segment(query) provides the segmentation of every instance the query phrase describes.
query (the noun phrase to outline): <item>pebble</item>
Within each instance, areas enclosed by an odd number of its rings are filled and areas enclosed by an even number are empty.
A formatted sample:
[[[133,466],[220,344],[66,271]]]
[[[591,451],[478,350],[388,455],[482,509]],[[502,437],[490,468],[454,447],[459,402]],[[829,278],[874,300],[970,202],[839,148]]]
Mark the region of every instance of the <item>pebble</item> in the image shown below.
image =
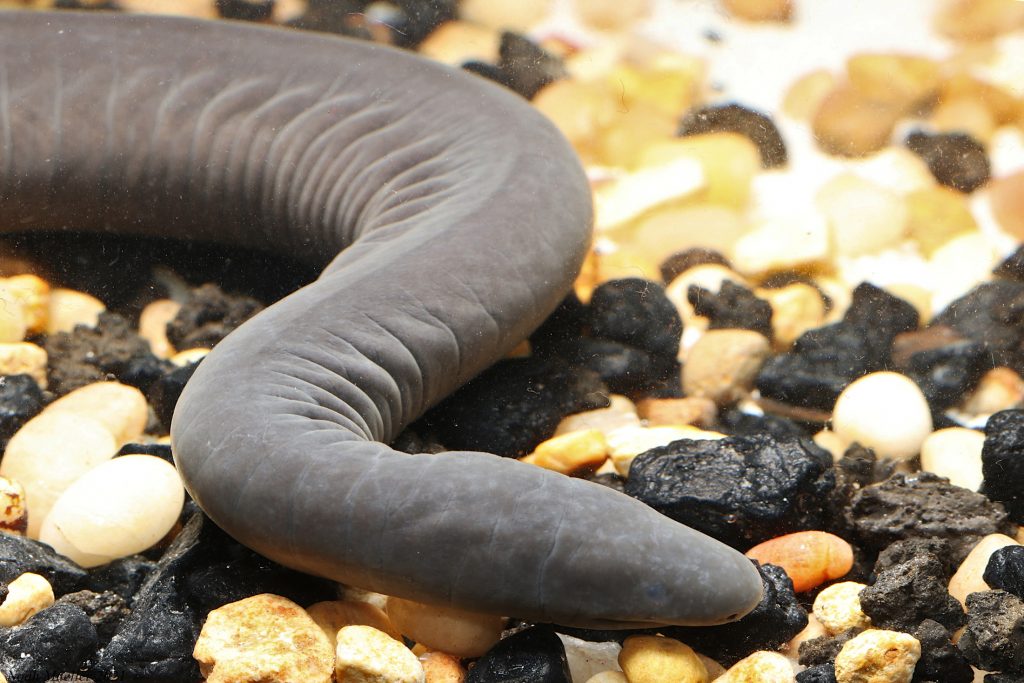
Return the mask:
[[[853,550],[848,542],[830,533],[819,531],[801,531],[770,539],[748,550],[746,556],[763,564],[772,564],[782,567],[793,582],[794,591],[798,593],[808,591],[826,582],[845,576],[853,566]]]
[[[749,21],[760,22],[787,22],[791,17],[793,6],[792,0],[726,0],[722,5],[731,16]]]
[[[864,179],[853,173],[843,173],[828,181],[815,195],[815,203],[825,216],[829,223],[833,247],[837,256],[857,256],[873,253],[894,245],[905,236],[909,221],[909,211],[903,198],[895,192],[877,183]]]
[[[363,625],[350,625],[342,628],[337,635],[335,674],[337,683],[425,683],[425,674],[423,666],[418,659],[403,643],[372,627]]]
[[[858,92],[872,101],[888,104],[903,112],[908,112],[935,96],[940,84],[941,66],[937,61],[923,56],[888,53],[860,53],[852,56],[846,61],[846,71],[851,84]]]
[[[964,195],[950,188],[939,186],[932,186],[912,192],[904,197],[908,211],[907,235],[925,256],[929,256],[953,237],[961,234],[975,232],[978,226]]]
[[[7,534],[24,535],[28,526],[28,518],[25,500],[25,493],[23,487],[15,481],[4,477],[0,477],[0,532]]]
[[[680,426],[685,425],[703,427],[707,427],[715,423],[717,416],[717,408],[713,400],[697,397],[687,397],[685,398],[645,398],[637,403],[637,410],[639,415],[648,426]]]
[[[689,300],[688,294],[690,287],[695,285],[712,292],[719,292],[724,281],[729,281],[742,285],[746,285],[744,278],[736,272],[725,266],[713,263],[706,263],[689,268],[669,283],[665,291],[666,296],[675,306],[683,321],[684,329],[688,329],[697,317]]]
[[[512,5],[502,0],[464,0],[459,5],[459,14],[464,20],[499,30],[525,31],[544,18],[550,10],[551,0],[523,0]]]
[[[0,628],[0,667],[12,683],[43,681],[62,672],[86,670],[98,644],[96,630],[86,613],[79,607],[68,604],[57,604],[38,613],[20,625],[12,628]]]
[[[834,155],[848,157],[862,157],[882,149],[889,141],[895,125],[901,114],[899,107],[891,104],[872,100],[848,83],[842,81],[823,97],[811,121],[814,138],[823,151]]]
[[[792,82],[785,92],[781,106],[782,111],[790,117],[802,122],[809,121],[820,106],[825,97],[834,89],[836,82],[836,76],[828,69],[817,69],[809,72]]]
[[[423,654],[418,657],[424,671],[425,683],[464,683],[467,673],[457,657],[441,652],[432,651]]]
[[[871,619],[863,612],[860,602],[860,593],[867,585],[858,582],[848,581],[833,584],[822,590],[815,598],[812,609],[815,617],[829,634],[834,635],[848,629],[862,630],[871,626]]]
[[[934,284],[932,288],[932,300],[935,310],[940,310],[977,285],[988,280],[991,272],[998,262],[997,254],[987,237],[979,231],[973,231],[957,235],[935,250],[928,262],[928,267],[934,276]]]
[[[585,679],[585,683],[630,683],[623,672],[615,671],[605,671],[594,675],[588,679]]]
[[[44,390],[47,385],[47,353],[43,348],[35,344],[27,342],[16,342],[12,343],[0,343],[0,374],[5,376],[23,374],[29,375]]]
[[[662,426],[660,427],[625,427],[615,430],[607,435],[610,457],[616,471],[623,477],[629,476],[631,465],[637,456],[654,448],[665,446],[681,439],[696,439],[700,440],[725,438],[723,434],[711,432],[688,426]]]
[[[878,372],[869,374],[853,382],[840,394],[833,411],[833,431],[842,438],[874,450],[879,457],[905,461],[917,456],[925,439],[932,431],[931,413],[926,399],[916,384],[904,375],[892,372]]]
[[[500,33],[494,29],[465,21],[447,21],[429,34],[420,44],[417,51],[423,56],[449,65],[456,66],[469,61],[492,63],[497,61]]]
[[[1009,674],[1024,674],[1024,662],[1019,655],[1024,649],[1024,602],[1013,594],[1000,590],[973,593],[967,596],[966,603],[968,612],[967,625],[956,644],[973,666],[986,671],[998,671]]]
[[[827,638],[829,633],[817,618],[815,614],[812,612],[807,615],[808,619],[807,626],[786,643],[781,649],[785,653],[792,659],[798,659],[801,647],[804,643],[822,638]]]
[[[981,431],[958,427],[954,427],[935,431],[924,440],[921,447],[921,469],[949,479],[952,484],[975,491],[979,490],[983,481],[981,457],[985,436]]]
[[[618,658],[622,648],[618,641],[594,642],[559,633],[558,636],[564,646],[572,680],[577,681],[586,681],[595,675],[607,670],[619,670]]]
[[[650,14],[652,7],[651,0],[574,0],[573,5],[576,15],[581,21],[594,28],[608,30],[621,30],[630,24],[646,17]]]
[[[726,330],[731,329],[752,330],[770,338],[772,309],[769,303],[757,297],[751,289],[726,281],[722,285],[718,292],[712,292],[696,286],[690,288],[687,295],[696,315],[707,317],[709,330]]]
[[[1024,169],[997,178],[990,182],[985,192],[993,215],[1000,228],[1007,232],[1017,240],[1024,240],[1024,193]]]
[[[536,447],[534,451],[519,460],[547,469],[570,475],[575,473],[593,471],[600,467],[608,459],[608,447],[604,434],[598,430],[583,430],[560,435],[543,442]]]
[[[683,389],[687,396],[710,399],[720,406],[731,405],[748,396],[753,388],[755,378],[770,352],[770,342],[764,335],[748,330],[734,329],[708,330],[689,351],[682,375]]]
[[[97,298],[80,291],[61,288],[53,288],[50,293],[46,332],[49,336],[61,332],[71,332],[76,325],[85,325],[93,328],[98,324],[99,314],[106,310],[105,304]]]
[[[329,683],[334,669],[334,657],[326,637],[312,619],[295,603],[279,595],[261,594],[219,607],[208,614],[195,646],[193,654],[207,683],[235,683],[245,681]]]
[[[175,353],[169,358],[170,362],[179,368],[188,366],[199,361],[209,354],[210,349],[197,347],[183,350]]]
[[[921,156],[939,183],[961,192],[970,193],[987,183],[991,174],[990,163],[984,146],[968,134],[962,132],[929,134],[921,131],[914,131],[906,138],[906,145],[912,151]]]
[[[548,628],[536,626],[517,632],[502,640],[492,648],[470,668],[466,683],[571,683],[571,677],[563,645],[555,633]]]
[[[715,683],[795,683],[796,679],[793,666],[789,659],[780,653],[765,651],[757,651],[744,658],[732,666],[721,676],[715,679]]]
[[[320,601],[307,607],[306,611],[309,615],[325,633],[331,645],[332,652],[336,645],[336,634],[342,627],[350,625],[364,625],[372,627],[384,633],[397,640],[401,640],[401,634],[395,627],[383,609],[367,602],[351,600]]]
[[[479,657],[493,647],[500,639],[505,621],[503,617],[432,605],[428,605],[391,596],[387,602],[387,614],[396,630],[412,640],[434,650],[438,650],[461,657]]]
[[[769,116],[763,113],[735,103],[703,106],[689,110],[681,120],[677,134],[684,137],[702,134],[725,133],[734,133],[742,135],[756,145],[762,167],[767,169],[785,165],[787,161],[787,153],[785,143],[775,124]],[[749,5],[758,3],[763,5],[766,0],[739,0]]]
[[[971,550],[951,578],[948,585],[948,592],[962,604],[966,606],[966,598],[970,593],[990,590],[992,587],[987,584],[983,577],[992,555],[999,549],[1010,546],[1020,546],[1015,539],[1002,534],[991,534],[981,539]]]
[[[595,228],[599,231],[611,230],[626,225],[656,207],[681,201],[693,197],[707,188],[709,182],[698,159],[691,156],[678,156],[674,159],[657,163],[650,161],[637,170],[623,174],[609,182],[597,185],[594,190],[595,216]]]
[[[618,662],[629,683],[661,683],[666,680],[681,683],[707,683],[708,675],[703,664],[691,647],[674,639],[660,636],[644,635],[633,635],[624,640]]]
[[[184,488],[173,466],[160,458],[148,455],[125,455],[101,464],[85,473],[67,488],[55,502],[42,524],[39,539],[87,569],[147,550],[168,533],[179,518],[185,498]]]
[[[879,571],[873,584],[864,589],[860,595],[861,608],[871,619],[871,623],[881,628],[910,632],[925,619],[934,620],[951,631],[963,625],[966,619],[962,606],[957,599],[948,593],[945,570],[940,559],[929,553],[922,553],[905,561]]]
[[[47,406],[43,414],[63,412],[91,418],[104,424],[120,445],[137,440],[143,434],[148,414],[148,407],[145,396],[137,388],[116,382],[97,382],[80,388],[65,395]]]
[[[983,575],[984,582],[993,588],[1004,590],[1015,595],[1020,598],[1024,596],[1024,546],[1013,545],[997,549],[990,557]]]
[[[801,269],[815,269],[827,261],[830,250],[830,226],[827,217],[818,209],[808,208],[786,216],[769,218],[755,223],[752,229],[736,241],[733,251],[733,260],[736,268],[745,273],[765,273],[782,270]]]
[[[982,377],[977,386],[963,401],[960,408],[964,413],[974,416],[981,415],[989,415],[1016,406],[1024,401],[1024,378],[1009,368],[1000,366],[988,371]]]
[[[570,414],[560,421],[555,431],[556,436],[578,431],[595,429],[606,435],[621,427],[640,427],[640,421],[635,404],[624,396],[613,394],[610,398],[610,406],[602,408]]]
[[[55,600],[52,586],[43,576],[33,573],[25,573],[7,584],[7,596],[0,605],[0,626],[7,627],[16,626],[24,622],[37,613],[53,605]]]
[[[761,170],[762,158],[755,143],[739,132],[704,132],[651,144],[645,149],[640,161],[640,165],[660,167],[669,164],[697,163],[704,183],[695,189],[696,194],[692,199],[699,203],[724,206],[738,210],[744,209],[749,203],[753,178]]]
[[[677,269],[679,265],[669,262],[673,255],[693,249],[709,249],[732,251],[733,246],[748,229],[747,217],[735,207],[695,200],[682,206],[671,205],[658,208],[643,216],[630,226],[630,244],[661,263],[659,270],[665,283],[669,282],[683,272]]]
[[[589,304],[589,319],[590,335],[597,338],[612,340],[653,353],[675,358],[678,354],[682,327],[682,321],[672,302],[667,299],[662,284],[640,278],[622,278],[603,283],[593,291]]]
[[[910,683],[913,676],[915,666],[921,655],[921,647],[919,641],[908,634],[889,630],[869,629],[849,640],[840,651],[835,660],[835,671],[837,683]]]
[[[786,350],[805,332],[823,325],[825,318],[825,303],[820,291],[809,284],[798,282],[779,288],[759,288],[754,291],[757,297],[768,302],[772,308],[771,319],[772,338],[774,350]]]
[[[140,314],[138,327],[140,336],[148,341],[153,354],[159,358],[170,358],[175,355],[176,350],[167,337],[167,324],[176,317],[181,308],[181,303],[170,299],[160,299],[147,305]]]

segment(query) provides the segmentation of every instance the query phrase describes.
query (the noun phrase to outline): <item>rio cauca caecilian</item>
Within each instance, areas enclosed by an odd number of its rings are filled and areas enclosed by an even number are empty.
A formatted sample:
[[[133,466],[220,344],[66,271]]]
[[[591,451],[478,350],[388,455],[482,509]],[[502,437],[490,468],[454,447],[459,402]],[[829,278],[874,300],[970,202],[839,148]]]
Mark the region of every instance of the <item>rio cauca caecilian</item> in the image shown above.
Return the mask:
[[[387,47],[287,30],[170,18],[99,14],[0,12],[0,225],[5,230],[68,229],[179,237],[271,250],[323,267],[319,279],[262,312],[230,335],[202,362],[180,398],[170,430],[177,466],[190,494],[212,519],[240,542],[288,567],[407,599],[566,625],[612,627],[713,624],[737,618],[758,603],[762,584],[755,567],[741,554],[605,487],[485,453],[401,454],[385,445],[411,421],[510,350],[548,315],[568,291],[590,243],[591,197],[579,161],[557,130],[520,97],[482,79]]]

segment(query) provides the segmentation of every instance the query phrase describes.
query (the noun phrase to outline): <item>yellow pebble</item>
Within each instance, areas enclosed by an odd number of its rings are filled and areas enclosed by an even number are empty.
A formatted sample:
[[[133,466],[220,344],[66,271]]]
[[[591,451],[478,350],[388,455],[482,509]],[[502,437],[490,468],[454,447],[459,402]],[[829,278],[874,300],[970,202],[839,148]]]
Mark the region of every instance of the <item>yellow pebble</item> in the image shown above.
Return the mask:
[[[19,625],[35,614],[54,604],[54,594],[50,583],[42,576],[32,573],[23,573],[8,584],[8,593],[0,607],[0,626],[9,627]]]
[[[48,356],[45,350],[41,347],[28,342],[17,342],[13,343],[0,343],[0,375],[29,374],[43,390],[47,388],[47,377],[46,373]]]
[[[822,626],[832,635],[850,628],[863,629],[870,626],[871,620],[863,611],[860,604],[860,593],[867,585],[856,582],[849,581],[833,584],[821,591],[815,599],[813,605],[813,613]]]
[[[424,667],[417,658],[403,643],[372,627],[361,625],[353,625],[342,628],[337,635],[335,675],[337,683],[425,683]]]
[[[741,660],[728,669],[723,676],[715,679],[715,683],[795,683],[795,675],[792,664],[786,657],[776,652],[758,651]]]
[[[522,460],[543,468],[567,474],[597,469],[608,458],[608,446],[603,433],[595,429],[573,432],[551,438],[538,445],[534,451]]]
[[[3,279],[2,283],[14,296],[21,304],[28,332],[39,333],[46,331],[49,314],[49,301],[50,287],[48,283],[37,276],[29,274],[22,274]]]
[[[921,646],[917,639],[908,634],[888,630],[870,629],[857,635],[844,645],[835,659],[835,672],[837,683],[910,683],[917,662],[921,654]]]
[[[627,637],[618,658],[618,662],[630,683],[663,683],[668,680],[677,683],[706,683],[708,679],[707,670],[695,652],[688,646],[674,639],[658,636],[639,635]]]

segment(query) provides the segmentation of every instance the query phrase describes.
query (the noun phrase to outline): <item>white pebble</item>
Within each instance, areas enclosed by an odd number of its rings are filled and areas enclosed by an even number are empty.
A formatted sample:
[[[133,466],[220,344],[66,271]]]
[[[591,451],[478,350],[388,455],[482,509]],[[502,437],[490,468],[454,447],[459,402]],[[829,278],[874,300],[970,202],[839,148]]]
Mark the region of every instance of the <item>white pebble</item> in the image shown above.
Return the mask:
[[[794,668],[791,662],[783,655],[777,652],[765,651],[757,651],[738,662],[728,669],[725,674],[715,680],[719,683],[796,683]]]
[[[681,439],[703,440],[724,438],[724,434],[703,430],[690,426],[665,426],[661,427],[625,427],[615,430],[607,435],[610,458],[617,472],[622,476],[627,476],[632,462],[637,455],[653,448],[664,446]]]
[[[9,627],[19,625],[35,614],[53,605],[55,598],[51,585],[43,576],[33,573],[23,573],[8,584],[8,593],[0,607],[0,626]]]
[[[1019,545],[1015,539],[1002,534],[991,534],[981,539],[971,550],[951,578],[948,587],[948,592],[962,604],[966,607],[966,598],[970,593],[990,590],[991,588],[984,580],[983,575],[992,554],[1001,548],[1014,545]]]
[[[934,284],[932,302],[933,310],[940,311],[955,299],[963,295],[976,285],[989,279],[993,268],[998,262],[998,256],[989,239],[979,231],[966,233],[949,240],[934,252],[928,262]]]
[[[134,387],[116,382],[97,382],[77,389],[56,400],[45,409],[44,413],[66,412],[92,418],[104,424],[121,446],[140,437],[143,433],[148,415],[148,405],[142,392]]]
[[[985,438],[983,433],[976,430],[959,427],[937,430],[926,438],[921,448],[921,469],[949,479],[952,484],[975,491],[979,490],[983,479],[981,454]]]
[[[844,256],[854,256],[872,253],[893,245],[905,236],[909,218],[909,211],[903,198],[885,187],[850,173],[844,173],[834,178],[821,188],[816,197],[816,205],[825,214],[831,228],[832,242],[837,253]]]
[[[829,243],[829,225],[824,216],[815,211],[804,211],[781,217],[768,219],[757,224],[755,228],[736,241],[732,256],[735,267],[743,273],[755,273],[808,266],[824,261],[828,257]]]
[[[589,681],[602,672],[619,670],[618,658],[622,648],[618,642],[592,642],[559,633],[558,635],[564,646],[569,667],[572,681]]]
[[[338,683],[425,683],[425,674],[422,665],[417,658],[404,644],[369,626],[351,625],[340,629],[337,635],[336,662],[336,679]]]
[[[624,674],[620,671],[608,670],[596,674],[587,679],[583,679],[588,683],[628,683],[628,680]]]
[[[184,490],[175,468],[162,459],[147,455],[126,455],[102,464],[83,475],[68,488],[56,502],[42,525],[40,539],[85,567],[91,567],[146,550],[166,535],[178,519],[184,500]]]
[[[932,431],[931,413],[925,397],[915,383],[904,375],[892,372],[870,373],[850,384],[837,399],[833,413],[833,429],[840,438],[873,449],[879,458],[890,458],[901,461],[909,460],[918,453],[924,440]]]

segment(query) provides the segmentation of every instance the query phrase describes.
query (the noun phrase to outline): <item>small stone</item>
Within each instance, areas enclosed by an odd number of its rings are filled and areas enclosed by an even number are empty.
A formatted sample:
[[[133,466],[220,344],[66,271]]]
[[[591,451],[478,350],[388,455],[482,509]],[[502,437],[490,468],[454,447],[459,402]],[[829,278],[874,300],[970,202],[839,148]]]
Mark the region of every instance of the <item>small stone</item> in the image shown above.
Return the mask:
[[[807,668],[796,675],[796,679],[797,683],[836,683],[834,666],[832,662],[822,664]]]
[[[687,293],[688,299],[697,315],[703,316],[709,319],[709,330],[733,329],[753,330],[770,339],[772,332],[771,318],[772,310],[770,303],[757,297],[751,290],[726,280],[718,292],[712,292],[697,286],[692,286]]]
[[[374,628],[363,625],[350,625],[342,628],[337,635],[335,674],[337,683],[425,683],[425,675],[423,666],[413,653],[401,642]]]
[[[177,401],[187,382],[200,364],[196,362],[186,366],[174,368],[167,372],[154,382],[148,393],[149,401],[157,418],[165,429],[164,434],[168,431]]]
[[[96,651],[97,641],[96,630],[83,610],[73,605],[60,604],[41,611],[20,626],[0,629],[0,668],[11,682],[45,680],[62,672],[82,670]]]
[[[330,682],[335,661],[326,637],[320,629],[299,606],[281,596],[262,594],[221,607],[209,613],[195,646],[194,657],[199,663],[202,674],[209,683],[234,683],[241,680]]]
[[[965,193],[970,193],[988,182],[991,173],[989,160],[983,145],[966,133],[940,133],[931,135],[921,131],[914,131],[907,137],[906,144],[909,149],[922,157],[937,180],[940,184]]]
[[[935,60],[923,56],[888,53],[858,53],[847,59],[846,68],[849,81],[859,93],[874,102],[885,103],[907,113],[934,96],[939,87],[941,75],[941,64]]]
[[[839,83],[822,100],[812,119],[812,130],[816,141],[825,152],[838,156],[861,157],[882,149],[888,143],[895,125],[901,115],[900,107],[887,103],[874,101],[848,83]]]
[[[1014,520],[1024,520],[1024,490],[1021,485],[1024,480],[1024,460],[1021,456],[1021,447],[1024,442],[1024,410],[1005,410],[990,416],[985,426],[985,439],[981,454],[982,468],[984,479],[981,490],[992,500],[1003,503]]]
[[[260,22],[268,21],[273,13],[275,0],[216,0],[216,8],[220,16],[226,19]]]
[[[931,411],[923,394],[916,384],[904,375],[891,372],[877,372],[858,379],[847,387],[837,399],[833,412],[833,430],[842,438],[874,450],[880,456],[904,461],[917,456],[925,439],[932,431]]]
[[[707,427],[715,423],[717,418],[717,409],[714,402],[710,399],[695,397],[669,398],[665,399],[651,398],[643,399],[637,403],[637,410],[640,417],[650,426],[672,426],[689,425],[701,427]]]
[[[984,574],[993,554],[1001,548],[1010,547],[1015,547],[1019,545],[1013,538],[1002,534],[992,534],[980,540],[970,551],[949,581],[948,590],[962,605],[966,605],[967,596],[975,592],[989,591],[993,588],[984,579]]]
[[[728,13],[736,18],[757,22],[784,22],[790,20],[793,6],[792,0],[727,0],[723,5]]]
[[[771,307],[771,336],[776,350],[787,350],[804,332],[824,325],[825,313],[825,302],[821,292],[811,285],[799,281],[780,288],[758,288],[754,294],[760,299],[768,302]]]
[[[24,488],[17,482],[0,476],[0,532],[7,534],[24,535],[28,526],[28,520]]]
[[[425,683],[464,683],[467,673],[458,658],[443,652],[432,651],[419,655],[418,658],[424,670]]]
[[[629,682],[624,673],[617,671],[605,671],[597,674],[586,680],[586,683],[629,683]]]
[[[418,52],[425,57],[453,66],[472,61],[488,63],[497,61],[500,36],[498,31],[466,21],[453,20],[443,23],[420,43]]]
[[[936,621],[951,631],[963,625],[966,619],[961,604],[948,593],[943,569],[938,559],[928,554],[924,554],[888,568],[879,573],[873,585],[864,589],[860,595],[861,608],[875,626],[909,632],[925,619]]]
[[[30,539],[6,533],[0,533],[0,582],[9,584],[22,574],[31,573],[41,575],[51,584],[54,594],[59,595],[76,590],[83,584],[87,576],[85,570],[66,558],[58,554],[50,547]]]
[[[0,376],[0,452],[5,449],[10,438],[30,419],[39,413],[43,406],[43,395],[37,382],[31,376],[20,374]]]
[[[677,681],[681,683],[706,683],[708,675],[704,665],[690,647],[674,639],[660,636],[646,635],[634,635],[625,639],[618,660],[619,664],[630,683],[657,683],[668,680]]]
[[[990,557],[984,571],[983,580],[990,588],[1004,590],[1020,598],[1024,598],[1024,546],[1016,545],[1008,545],[994,551]]]
[[[629,475],[633,461],[639,455],[652,449],[665,446],[681,439],[692,439],[697,440],[725,438],[721,434],[703,431],[694,427],[682,426],[647,427],[631,427],[627,426],[613,431],[607,435],[610,456],[616,472],[625,477]]]
[[[503,617],[466,611],[455,608],[424,604],[391,596],[387,602],[387,614],[398,631],[412,640],[434,650],[438,650],[461,657],[479,657],[498,643],[505,623]]]
[[[625,27],[648,16],[651,11],[651,0],[628,0],[624,1],[608,0],[574,0],[573,7],[578,17],[585,23],[595,28],[621,30]]]
[[[387,614],[381,608],[367,602],[351,600],[335,600],[318,602],[306,608],[308,614],[324,632],[327,637],[333,651],[337,644],[336,637],[339,630],[345,626],[352,625],[362,625],[369,626],[378,630],[397,640],[401,640],[401,634],[392,623]]]
[[[761,164],[765,169],[785,165],[787,161],[786,147],[781,135],[770,117],[762,113],[734,103],[732,104],[703,106],[689,111],[681,121],[677,133],[681,136],[721,132],[737,133],[745,136],[755,143],[760,153]]]
[[[782,567],[793,582],[795,592],[800,593],[813,589],[826,582],[845,576],[853,566],[853,550],[849,543],[835,535],[821,531],[801,531],[774,538],[757,545],[746,552],[746,556],[763,564],[772,564]]]
[[[965,196],[953,189],[942,186],[933,186],[913,191],[905,197],[906,206],[908,210],[907,235],[916,242],[923,254],[929,256],[956,235],[976,231],[978,226],[967,204]]]
[[[549,629],[536,626],[516,633],[502,640],[477,661],[469,671],[466,683],[571,683],[571,678],[563,645],[555,633]]]
[[[983,345],[978,342],[959,338],[945,345],[922,349],[912,354],[899,369],[917,384],[935,413],[951,408],[963,399],[964,395],[976,387],[990,366],[991,360]],[[939,327],[931,327],[920,333],[926,335],[928,330],[943,329]],[[919,334],[912,331],[900,337]]]
[[[873,253],[894,245],[905,237],[909,220],[909,212],[903,198],[892,190],[851,173],[844,173],[835,177],[824,185],[816,194],[815,203],[829,221],[835,252],[841,256],[857,256]]]
[[[827,634],[807,640],[800,645],[798,656],[799,664],[807,666],[815,666],[827,663],[831,664],[846,643],[862,631],[854,629],[847,629],[831,636]]]
[[[933,537],[912,537],[907,539],[896,541],[886,547],[879,553],[874,566],[872,572],[877,575],[889,568],[907,562],[924,555],[930,555],[939,560],[943,578],[948,582],[956,571],[958,565],[951,545],[948,539]]]
[[[689,396],[709,399],[722,406],[733,404],[749,395],[753,387],[754,380],[770,351],[770,343],[764,335],[748,330],[724,329],[707,331],[690,350],[683,371],[683,390]]]
[[[574,413],[563,418],[556,429],[555,434],[561,435],[573,432],[594,429],[600,431],[607,436],[613,431],[622,427],[637,427],[641,425],[635,404],[625,396],[613,395],[609,397],[610,403],[609,407]]]
[[[22,274],[0,279],[0,284],[20,303],[28,333],[35,334],[46,332],[49,313],[49,301],[50,287],[48,283],[36,275],[28,274]]]
[[[630,245],[660,262],[658,268],[663,282],[668,283],[687,269],[703,263],[730,266],[721,251],[732,251],[734,245],[748,229],[747,219],[743,212],[731,203],[713,202],[709,199],[716,190],[724,192],[727,187],[738,195],[745,193],[749,195],[749,188],[743,185],[744,180],[737,174],[731,185],[720,188],[709,183],[717,178],[708,178],[708,186],[691,201],[680,204],[670,202],[643,215],[630,225]],[[756,151],[748,150],[751,154],[751,166],[756,168]],[[718,259],[708,256],[702,258],[700,254],[709,252],[719,255]]]
[[[621,644],[615,641],[601,642],[592,642],[558,632],[558,636],[564,645],[572,681],[586,681],[603,671],[619,669],[618,658],[622,648]]]
[[[736,239],[732,254],[735,267],[742,272],[764,274],[787,270],[821,270],[828,263],[832,247],[829,222],[826,216],[815,207],[804,206],[780,216],[770,216],[754,220],[753,229]],[[755,178],[755,188],[760,184]]]
[[[836,679],[838,683],[910,683],[914,673],[914,668],[921,655],[921,647],[917,639],[907,634],[889,630],[869,629],[849,640],[836,657],[835,666]]]
[[[159,358],[169,359],[177,352],[167,337],[167,326],[179,313],[181,306],[179,302],[169,299],[160,299],[149,304],[140,312],[139,323],[139,335],[149,343],[152,353]]]
[[[957,40],[983,40],[995,37],[1020,26],[1024,20],[1024,8],[1013,0],[957,0],[941,7],[934,19],[934,26],[941,35]]]
[[[921,447],[921,469],[949,479],[950,483],[974,491],[979,491],[983,480],[982,467],[982,453],[985,437],[984,433],[971,429],[955,427],[935,431],[926,438]]]
[[[1001,228],[1018,240],[1024,238],[1024,213],[1021,209],[1024,198],[1024,171],[1017,171],[992,180],[989,184],[986,192],[993,216]]]
[[[502,29],[524,31],[530,28],[544,18],[550,10],[551,0],[526,0],[513,6],[499,0],[463,0],[459,5],[459,14],[463,19],[495,29]]]
[[[833,584],[825,588],[815,597],[812,609],[815,617],[830,635],[834,635],[850,629],[862,630],[871,626],[871,618],[861,609],[860,594],[866,585],[858,582],[848,581]]]
[[[674,198],[685,199],[684,189],[693,189],[695,203],[742,210],[749,204],[752,181],[762,169],[761,157],[755,142],[741,133],[728,131],[687,134],[680,138],[653,143],[646,146],[639,162],[641,168],[662,168],[670,173],[663,178],[675,189]],[[701,235],[699,240],[691,240],[689,244],[700,244],[720,249],[729,245],[717,237],[709,241]],[[697,163],[699,183],[683,185],[683,181],[691,178],[681,174]],[[673,241],[671,245],[675,249],[688,245]],[[648,235],[645,244],[652,244]],[[737,236],[731,231],[725,234]]]
[[[532,453],[521,459],[525,462],[568,475],[595,470],[608,459],[608,445],[603,433],[598,430],[584,430],[556,436],[539,444]]]
[[[950,632],[936,621],[924,620],[911,634],[921,643],[922,657],[915,666],[914,681],[940,681],[944,683],[973,683],[974,673],[969,663],[960,650],[951,641]]]
[[[829,69],[816,69],[809,72],[792,82],[785,94],[782,103],[782,109],[789,117],[804,122],[808,122],[820,106],[825,97],[835,88],[836,76]]]
[[[678,364],[673,356],[655,354],[619,342],[596,338],[583,338],[578,341],[571,362],[577,366],[592,371],[611,392],[636,396],[654,393],[658,387],[666,387],[669,395],[679,395]]]
[[[958,646],[972,665],[983,670],[1020,674],[1024,673],[1024,662],[1019,655],[1024,649],[1024,602],[1016,596],[1000,589],[973,593],[966,597],[967,625],[958,642]]]
[[[49,607],[54,604],[54,594],[50,583],[42,576],[32,573],[25,573],[9,583],[7,587],[8,592],[0,607],[0,626],[9,627],[19,625],[40,611]]]
[[[200,287],[192,289],[187,300],[183,303],[174,319],[166,327],[166,334],[168,339],[175,348],[182,349],[197,347],[211,348],[244,322],[264,308],[259,301],[251,297],[227,294],[214,284],[206,284]]]
[[[660,284],[638,278],[627,278],[603,283],[594,290],[590,300],[590,331],[592,336],[619,342],[656,354],[664,355],[673,358],[678,354],[683,322],[674,306],[665,296],[664,289]]]
[[[122,622],[131,612],[125,599],[115,593],[108,591],[98,593],[88,590],[82,590],[66,594],[57,600],[57,604],[68,604],[76,606],[85,611],[96,630],[100,645],[105,646],[110,640]]]
[[[692,145],[681,149],[665,148],[669,143],[661,143],[655,150],[660,155],[652,160],[647,160],[636,170],[615,176],[608,181],[595,186],[594,196],[595,210],[595,227],[600,231],[627,225],[653,209],[672,204],[688,198],[709,193],[710,182],[697,154],[700,150],[689,149]],[[604,276],[608,271],[623,270],[625,265],[636,276],[636,266],[631,260],[623,262],[621,249],[606,256],[598,256],[602,281],[616,275]],[[636,255],[627,250],[624,254],[631,259]],[[613,267],[609,268],[606,263],[611,259]],[[623,274],[616,277],[629,277]],[[620,257],[617,263],[613,259]]]
[[[85,587],[97,594],[110,593],[115,594],[125,600],[132,600],[156,566],[156,563],[140,556],[129,556],[112,562],[90,572]]]
[[[134,387],[116,382],[97,382],[80,388],[65,395],[47,406],[45,413],[65,412],[96,419],[108,428],[120,445],[139,438],[142,434],[147,420],[147,407],[146,400],[142,393]]]
[[[730,281],[736,284],[745,285],[744,278],[734,271],[724,266],[711,263],[707,263],[689,268],[670,282],[665,291],[666,295],[675,306],[686,326],[692,325],[697,317],[689,300],[688,293],[691,287],[695,285],[712,292],[719,292],[726,281]]]
[[[31,377],[41,388],[45,389],[47,385],[46,367],[47,363],[47,355],[45,350],[35,344],[24,342],[0,343],[0,375],[9,376],[25,374]]]
[[[498,65],[505,77],[505,81],[509,88],[526,98],[530,99],[547,84],[568,76],[567,72],[561,59],[545,50],[524,35],[510,31],[503,31],[500,39]]]
[[[721,252],[711,249],[700,247],[692,247],[674,253],[665,259],[659,266],[663,282],[669,283],[689,269],[703,264],[716,264],[726,268],[730,267],[729,261]]]
[[[28,321],[22,305],[13,291],[5,285],[0,284],[0,343],[15,343],[20,342],[24,339],[28,329]]]
[[[929,127],[940,133],[963,133],[978,141],[987,145],[991,142],[997,126],[994,116],[989,107],[982,101],[966,97],[959,97],[940,101],[932,111],[929,120]]]
[[[105,304],[94,297],[83,292],[61,288],[55,288],[50,291],[46,333],[51,336],[62,332],[69,333],[79,324],[94,328],[98,323],[100,314],[106,310]]]
[[[751,654],[730,667],[723,676],[715,679],[715,683],[794,683],[796,679],[792,663],[783,655],[777,652],[759,651]]]

